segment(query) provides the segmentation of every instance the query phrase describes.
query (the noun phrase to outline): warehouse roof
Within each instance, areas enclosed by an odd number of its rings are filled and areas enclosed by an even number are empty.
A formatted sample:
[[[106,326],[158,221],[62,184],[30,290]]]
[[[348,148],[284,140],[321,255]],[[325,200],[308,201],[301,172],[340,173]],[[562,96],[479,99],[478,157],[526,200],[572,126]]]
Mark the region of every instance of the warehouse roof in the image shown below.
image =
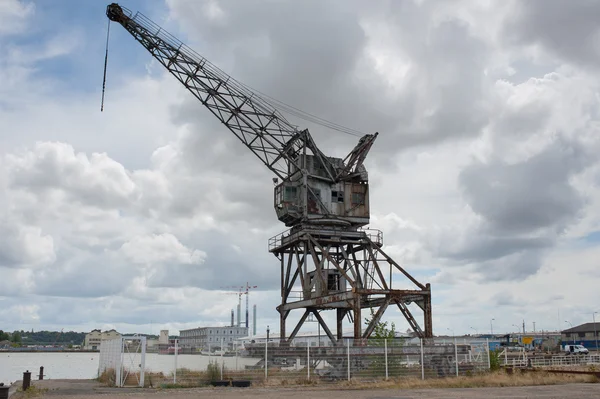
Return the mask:
[[[598,323],[595,323],[595,329],[594,327],[594,323],[587,323],[577,326],[561,331],[561,333],[570,333],[589,332],[600,331],[600,322],[596,322]]]

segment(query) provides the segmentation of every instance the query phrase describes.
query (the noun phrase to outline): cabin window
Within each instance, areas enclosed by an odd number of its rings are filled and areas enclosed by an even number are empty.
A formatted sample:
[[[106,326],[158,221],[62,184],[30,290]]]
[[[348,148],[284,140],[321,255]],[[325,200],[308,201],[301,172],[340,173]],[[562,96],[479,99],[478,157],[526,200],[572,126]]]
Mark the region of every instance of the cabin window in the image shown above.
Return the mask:
[[[284,190],[284,196],[283,201],[286,202],[295,202],[297,197],[297,187],[293,186],[286,186]]]
[[[352,193],[352,204],[357,205],[363,205],[365,202],[365,194],[363,193]]]
[[[332,191],[331,198],[332,203],[335,202],[343,202],[344,200],[344,192],[342,191]]]
[[[337,291],[339,290],[339,280],[337,275],[333,274],[329,274],[327,280],[328,286],[328,290]]]

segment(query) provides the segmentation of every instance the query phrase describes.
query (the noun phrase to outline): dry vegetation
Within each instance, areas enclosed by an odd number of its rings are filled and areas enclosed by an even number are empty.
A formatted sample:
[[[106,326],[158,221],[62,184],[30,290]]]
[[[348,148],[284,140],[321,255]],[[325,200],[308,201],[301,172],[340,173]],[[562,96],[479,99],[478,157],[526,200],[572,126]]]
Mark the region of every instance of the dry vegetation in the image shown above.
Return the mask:
[[[592,375],[572,374],[555,374],[542,371],[530,372],[523,372],[517,371],[512,374],[500,371],[458,377],[421,379],[412,377],[384,380],[373,380],[369,381],[358,379],[349,381],[345,380],[334,382],[327,380],[321,380],[317,377],[310,380],[283,372],[271,371],[267,380],[264,379],[264,372],[256,371],[245,374],[225,372],[223,380],[240,379],[252,380],[252,387],[294,387],[303,386],[304,388],[324,386],[342,389],[363,389],[384,388],[407,389],[436,388],[506,387],[552,385],[574,383],[596,383],[600,382],[598,378]],[[154,373],[146,372],[145,377],[145,387],[164,389],[208,386],[212,376],[207,371],[192,371],[184,369],[178,369],[177,376],[177,384],[173,384],[173,376],[160,373]],[[104,373],[98,380],[110,386],[114,386],[114,381],[109,377],[110,373]],[[130,374],[127,379],[127,385],[137,385],[137,380],[135,374]]]
[[[508,374],[503,371],[494,372],[470,376],[465,376],[446,378],[421,380],[416,378],[403,378],[405,379],[383,381],[372,383],[366,383],[358,381],[347,381],[339,384],[341,388],[344,386],[357,389],[374,388],[387,388],[408,389],[431,388],[466,388],[489,387],[506,387],[527,386],[552,385],[574,383],[598,383],[600,380],[596,377],[591,375],[571,374],[556,374],[545,372],[519,372],[512,374]]]

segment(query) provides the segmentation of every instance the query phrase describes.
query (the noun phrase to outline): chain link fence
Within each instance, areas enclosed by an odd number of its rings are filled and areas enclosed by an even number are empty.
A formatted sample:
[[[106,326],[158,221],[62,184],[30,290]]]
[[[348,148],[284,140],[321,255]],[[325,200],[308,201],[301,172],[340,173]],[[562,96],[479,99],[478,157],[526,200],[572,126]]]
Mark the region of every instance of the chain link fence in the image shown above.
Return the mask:
[[[210,350],[184,355],[182,348],[175,346],[161,353],[147,353],[144,361],[145,386],[159,387],[204,385],[208,383],[228,385],[233,381],[250,381],[254,383],[281,383],[298,384],[352,380],[374,381],[387,379],[416,378],[420,379],[463,376],[489,370],[490,362],[488,346],[486,342],[449,341],[435,344],[427,341],[396,339],[372,339],[355,341],[351,339],[346,339],[334,346],[313,346],[308,342],[297,342],[292,346],[280,346],[278,342],[254,343],[230,351]],[[115,359],[115,354],[111,352],[111,358]]]

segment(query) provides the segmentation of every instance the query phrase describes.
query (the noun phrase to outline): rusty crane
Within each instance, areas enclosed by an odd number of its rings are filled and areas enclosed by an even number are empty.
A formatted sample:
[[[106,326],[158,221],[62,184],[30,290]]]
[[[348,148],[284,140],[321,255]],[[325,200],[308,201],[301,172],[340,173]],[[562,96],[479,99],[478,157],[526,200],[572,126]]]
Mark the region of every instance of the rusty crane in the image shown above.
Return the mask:
[[[139,12],[134,14],[125,7],[113,3],[107,6],[106,13],[109,19],[121,25],[205,107],[218,119],[268,168],[275,174],[274,205],[276,216],[290,229],[269,240],[269,251],[278,258],[281,276],[281,302],[277,309],[280,315],[280,345],[287,345],[296,335],[311,313],[334,344],[341,343],[344,320],[347,316],[353,326],[355,345],[370,336],[376,324],[390,305],[397,306],[417,335],[424,338],[432,337],[431,285],[419,282],[382,250],[383,241],[381,231],[363,229],[369,223],[370,211],[368,173],[363,163],[379,133],[364,135],[344,159],[326,156],[317,146],[308,129],[299,129],[286,120],[276,102],[232,78]],[[289,313],[296,310],[303,310],[298,322],[289,335],[286,323]],[[377,309],[370,323],[363,331],[361,312],[364,308]],[[321,315],[323,311],[335,311],[336,325],[335,334]],[[422,311],[424,326],[420,325],[408,305],[414,303]],[[290,296],[292,291],[300,291],[300,298]],[[394,271],[402,277],[392,281]]]

